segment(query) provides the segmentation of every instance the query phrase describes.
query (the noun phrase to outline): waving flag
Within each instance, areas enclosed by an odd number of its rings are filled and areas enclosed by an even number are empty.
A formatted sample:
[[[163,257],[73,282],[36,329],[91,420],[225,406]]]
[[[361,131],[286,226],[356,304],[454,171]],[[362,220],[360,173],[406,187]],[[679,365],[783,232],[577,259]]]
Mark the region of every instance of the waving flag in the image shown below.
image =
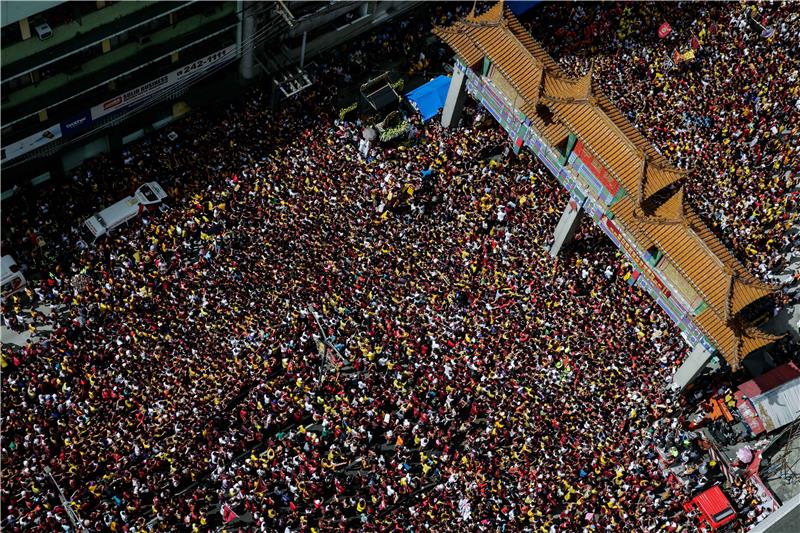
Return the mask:
[[[231,509],[229,505],[226,504],[222,506],[221,512],[223,516],[223,520],[225,523],[229,523],[238,518],[238,515]]]
[[[672,29],[668,22],[663,22],[659,28],[658,30],[658,34],[659,38],[663,39],[664,38],[671,33]]]

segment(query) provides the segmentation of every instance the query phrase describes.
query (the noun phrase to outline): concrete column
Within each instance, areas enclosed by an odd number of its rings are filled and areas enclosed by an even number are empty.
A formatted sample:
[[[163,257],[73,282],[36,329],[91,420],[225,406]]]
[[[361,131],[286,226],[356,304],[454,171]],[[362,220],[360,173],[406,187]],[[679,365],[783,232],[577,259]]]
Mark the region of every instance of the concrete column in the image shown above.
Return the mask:
[[[304,66],[305,57],[305,53],[307,41],[307,32],[304,31],[302,40],[300,56],[300,68],[302,69]]]
[[[557,256],[562,248],[571,241],[581,221],[584,210],[582,204],[577,204],[574,200],[570,199],[555,229],[554,235],[555,239],[549,253],[553,257]]]
[[[23,41],[31,38],[31,31],[29,22],[27,18],[24,18],[19,21],[20,32]]]
[[[456,67],[453,72],[445,104],[442,113],[441,123],[444,128],[456,127],[461,117],[466,97],[466,74],[461,70]]]
[[[679,391],[683,391],[704,369],[714,354],[710,352],[700,343],[698,343],[682,364],[676,371],[672,378],[672,389]]]
[[[240,74],[245,79],[252,79],[254,75],[254,44],[253,39],[256,27],[256,23],[255,18],[252,14],[252,10],[253,2],[243,2],[243,9],[245,10],[243,22],[242,39],[241,45],[242,47],[240,67]]]

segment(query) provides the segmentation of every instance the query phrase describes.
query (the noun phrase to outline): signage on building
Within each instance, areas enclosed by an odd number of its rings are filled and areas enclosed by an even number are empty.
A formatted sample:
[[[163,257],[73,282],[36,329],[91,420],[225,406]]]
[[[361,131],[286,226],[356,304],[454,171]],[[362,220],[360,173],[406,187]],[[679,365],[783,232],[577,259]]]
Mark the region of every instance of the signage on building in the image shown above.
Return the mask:
[[[43,146],[61,137],[71,137],[91,127],[94,121],[109,114],[119,111],[158,94],[175,85],[189,83],[215,67],[231,61],[236,58],[236,46],[232,45],[206,56],[180,68],[103,102],[69,119],[23,139],[2,147],[2,162],[14,159]]]
[[[8,145],[2,147],[2,162],[14,159],[36,149],[46,145],[62,136],[61,124],[56,124],[51,127]]]
[[[63,136],[68,137],[73,136],[91,127],[92,122],[92,118],[89,110],[84,110],[79,114],[61,123],[60,125]]]
[[[229,62],[235,58],[236,48],[234,44],[206,56],[180,68],[108,100],[91,108],[91,118],[96,120],[102,117],[129,107],[163,92],[176,84],[182,84],[201,76],[213,67]]]

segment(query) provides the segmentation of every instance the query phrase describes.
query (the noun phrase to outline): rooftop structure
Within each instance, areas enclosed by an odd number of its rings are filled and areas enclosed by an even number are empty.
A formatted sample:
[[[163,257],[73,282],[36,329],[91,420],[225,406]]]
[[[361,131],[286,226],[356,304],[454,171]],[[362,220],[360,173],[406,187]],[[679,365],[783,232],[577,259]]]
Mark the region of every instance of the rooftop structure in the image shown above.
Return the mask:
[[[471,14],[447,28],[437,27],[433,31],[454,50],[461,65],[471,71],[472,78],[501,93],[505,100],[513,135],[517,125],[526,127],[537,140],[561,151],[564,164],[574,150],[605,191],[606,199],[598,204],[607,224],[613,219],[613,225],[636,249],[650,252],[646,262],[657,268],[645,273],[662,285],[666,282],[680,293],[690,312],[688,318],[735,369],[746,355],[780,338],[756,328],[743,313],[746,307],[773,293],[774,287],[758,280],[709,229],[686,201],[681,183],[687,171],[676,168],[624,118],[622,114],[600,90],[591,70],[580,78],[568,77],[543,48],[522,26],[508,7],[500,2],[481,15]]]

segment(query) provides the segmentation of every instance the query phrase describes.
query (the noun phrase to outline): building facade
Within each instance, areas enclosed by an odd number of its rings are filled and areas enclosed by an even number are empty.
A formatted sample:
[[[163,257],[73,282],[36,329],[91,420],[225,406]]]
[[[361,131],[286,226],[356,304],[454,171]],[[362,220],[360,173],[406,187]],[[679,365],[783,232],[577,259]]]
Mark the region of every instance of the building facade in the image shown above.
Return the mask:
[[[37,183],[69,171],[91,156],[118,148],[175,119],[195,105],[202,105],[213,91],[188,91],[189,87],[219,83],[229,95],[234,95],[251,79],[264,74],[274,76],[296,64],[408,10],[415,3],[385,2],[245,2],[241,0],[99,1],[2,1],[2,80],[2,158],[4,199],[13,184],[29,180]]]

